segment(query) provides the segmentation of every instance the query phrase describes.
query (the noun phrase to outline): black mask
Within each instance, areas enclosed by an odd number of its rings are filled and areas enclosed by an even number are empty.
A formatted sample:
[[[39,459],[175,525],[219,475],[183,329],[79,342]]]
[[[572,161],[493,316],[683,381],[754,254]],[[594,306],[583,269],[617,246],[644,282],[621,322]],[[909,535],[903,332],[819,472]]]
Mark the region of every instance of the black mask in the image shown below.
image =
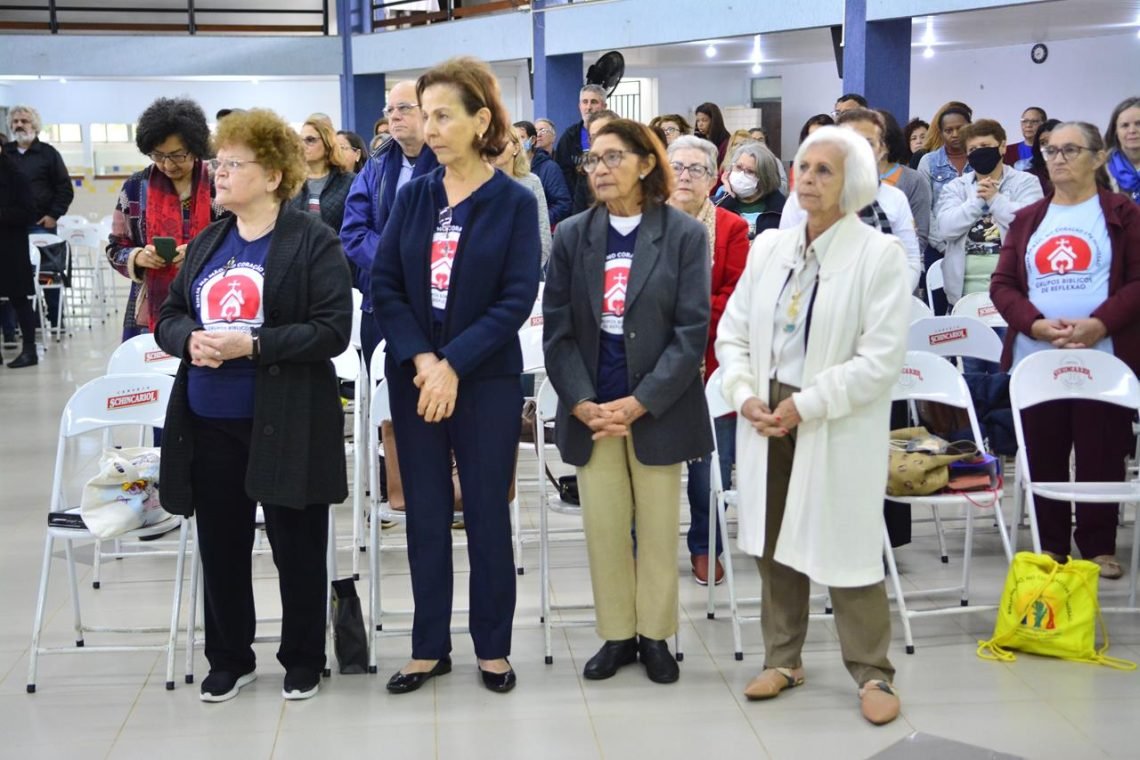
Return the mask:
[[[997,147],[984,147],[976,149],[968,154],[967,159],[969,165],[973,168],[975,172],[981,175],[987,175],[994,171],[1002,159],[1002,155]]]

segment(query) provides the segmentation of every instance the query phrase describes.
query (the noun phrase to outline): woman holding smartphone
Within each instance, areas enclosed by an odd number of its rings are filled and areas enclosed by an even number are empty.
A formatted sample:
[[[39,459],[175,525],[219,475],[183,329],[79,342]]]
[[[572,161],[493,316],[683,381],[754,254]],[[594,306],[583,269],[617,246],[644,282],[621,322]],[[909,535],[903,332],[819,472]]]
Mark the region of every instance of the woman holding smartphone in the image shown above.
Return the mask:
[[[159,98],[139,116],[136,131],[136,144],[140,152],[150,158],[153,164],[127,178],[119,194],[106,253],[113,268],[132,282],[124,319],[123,340],[154,329],[160,308],[182,263],[188,241],[224,212],[214,201],[214,186],[204,161],[209,157],[209,130],[204,112],[194,100]]]

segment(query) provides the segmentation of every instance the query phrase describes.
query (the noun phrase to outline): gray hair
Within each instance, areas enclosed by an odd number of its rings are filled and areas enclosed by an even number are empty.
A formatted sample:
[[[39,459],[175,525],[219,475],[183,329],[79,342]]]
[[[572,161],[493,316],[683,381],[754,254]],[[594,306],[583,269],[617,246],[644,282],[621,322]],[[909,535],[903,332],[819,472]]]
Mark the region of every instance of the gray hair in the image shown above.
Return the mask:
[[[834,126],[823,126],[814,131],[800,146],[795,156],[794,166],[798,168],[807,150],[822,145],[831,145],[838,149],[843,157],[844,184],[839,201],[841,213],[856,213],[875,200],[879,184],[878,163],[867,140],[853,130]]]
[[[715,145],[708,140],[691,135],[682,135],[674,140],[667,148],[667,157],[671,162],[676,151],[689,149],[703,151],[705,158],[705,166],[714,182],[716,181],[716,164],[718,151]]]
[[[756,174],[758,181],[757,190],[761,198],[780,188],[781,183],[779,171],[778,160],[765,144],[755,140],[747,140],[736,147],[728,164],[728,171],[743,156],[747,155],[752,157],[756,164]]]
[[[607,102],[607,94],[605,89],[599,85],[595,84],[586,84],[581,89],[579,94],[589,92],[598,96],[603,102]]]
[[[9,108],[8,121],[8,127],[11,131],[13,117],[18,113],[23,113],[28,115],[32,123],[32,127],[36,136],[42,129],[42,120],[40,114],[34,107],[27,105],[15,105]]]
[[[538,123],[544,123],[548,125],[552,131],[556,131],[556,126],[553,121],[547,118],[539,118],[534,120],[534,122],[537,126]]]

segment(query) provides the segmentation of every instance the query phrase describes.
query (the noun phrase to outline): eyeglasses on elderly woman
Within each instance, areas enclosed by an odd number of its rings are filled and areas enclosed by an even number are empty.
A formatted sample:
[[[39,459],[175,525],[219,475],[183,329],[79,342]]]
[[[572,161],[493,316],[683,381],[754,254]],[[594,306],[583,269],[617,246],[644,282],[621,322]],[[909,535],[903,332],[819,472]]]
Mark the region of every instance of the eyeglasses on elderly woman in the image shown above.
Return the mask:
[[[585,171],[592,174],[597,169],[599,162],[604,162],[607,167],[611,169],[616,169],[621,163],[627,155],[636,155],[631,151],[615,149],[607,151],[601,155],[590,153],[586,154],[582,157],[581,164]]]

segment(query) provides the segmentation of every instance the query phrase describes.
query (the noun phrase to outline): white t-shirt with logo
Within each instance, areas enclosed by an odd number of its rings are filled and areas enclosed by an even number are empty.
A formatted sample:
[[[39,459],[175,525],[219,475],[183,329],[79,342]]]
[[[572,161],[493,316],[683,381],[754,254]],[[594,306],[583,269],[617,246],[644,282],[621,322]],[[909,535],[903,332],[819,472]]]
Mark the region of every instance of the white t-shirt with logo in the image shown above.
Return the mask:
[[[1051,204],[1044,218],[1029,239],[1025,256],[1025,262],[1028,279],[1028,297],[1046,319],[1085,319],[1108,298],[1112,255],[1110,239],[1099,197],[1094,195],[1090,200],[1074,206]],[[1014,346],[1014,364],[1031,353],[1052,348],[1050,344],[1019,333]],[[1112,340],[1107,337],[1095,344],[1094,349],[1113,353]]]

